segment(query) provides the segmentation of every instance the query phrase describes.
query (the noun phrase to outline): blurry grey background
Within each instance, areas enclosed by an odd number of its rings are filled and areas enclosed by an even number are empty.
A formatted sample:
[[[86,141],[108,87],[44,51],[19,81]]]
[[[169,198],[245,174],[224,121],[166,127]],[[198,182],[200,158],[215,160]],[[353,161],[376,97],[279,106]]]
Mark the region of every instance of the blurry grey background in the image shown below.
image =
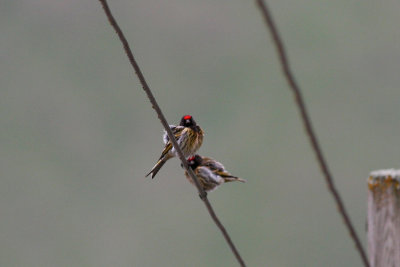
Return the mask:
[[[154,180],[144,178],[159,156],[162,148],[162,129],[98,1],[2,0],[0,4],[0,76],[0,266],[237,266],[236,262],[222,236],[210,218],[194,187],[187,182],[176,158],[167,163]],[[361,266],[361,261],[355,250],[323,180],[306,137],[291,93],[281,73],[276,54],[263,20],[254,1],[122,0],[108,3],[128,39],[147,80],[170,124],[177,123],[182,115],[191,113],[207,134],[199,153],[219,159],[233,174],[247,179],[248,183],[227,184],[209,195],[212,204],[249,266]],[[287,47],[295,75],[302,89],[318,136],[344,201],[359,234],[365,243],[366,179],[371,170],[399,166],[400,32],[399,1],[364,2],[354,1],[284,1],[270,3],[272,12]]]

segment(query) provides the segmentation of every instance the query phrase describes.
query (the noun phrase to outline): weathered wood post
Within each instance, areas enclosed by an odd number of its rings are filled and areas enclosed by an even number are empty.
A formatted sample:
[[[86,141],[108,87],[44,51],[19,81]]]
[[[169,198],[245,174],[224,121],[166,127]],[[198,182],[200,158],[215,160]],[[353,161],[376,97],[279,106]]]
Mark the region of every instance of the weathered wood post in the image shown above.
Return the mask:
[[[371,172],[368,182],[368,224],[367,226],[369,259],[371,267],[400,267],[400,170],[386,169]]]

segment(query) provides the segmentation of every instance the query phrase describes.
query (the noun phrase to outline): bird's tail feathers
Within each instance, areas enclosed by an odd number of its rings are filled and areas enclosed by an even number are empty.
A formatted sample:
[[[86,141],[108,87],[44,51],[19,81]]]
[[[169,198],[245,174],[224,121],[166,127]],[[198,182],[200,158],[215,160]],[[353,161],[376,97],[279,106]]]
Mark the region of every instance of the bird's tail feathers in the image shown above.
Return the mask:
[[[163,158],[159,160],[158,161],[148,174],[145,176],[148,177],[151,173],[152,180],[161,168],[166,162],[166,160],[167,159]]]
[[[229,182],[238,181],[243,183],[247,182],[246,180],[238,177],[232,176],[228,177],[224,177],[225,181],[225,182]]]
[[[146,174],[146,177],[150,175],[151,173],[151,179],[153,179],[161,168],[163,165],[164,167],[165,162],[171,158],[171,157],[167,155],[164,157],[160,158],[148,174]]]

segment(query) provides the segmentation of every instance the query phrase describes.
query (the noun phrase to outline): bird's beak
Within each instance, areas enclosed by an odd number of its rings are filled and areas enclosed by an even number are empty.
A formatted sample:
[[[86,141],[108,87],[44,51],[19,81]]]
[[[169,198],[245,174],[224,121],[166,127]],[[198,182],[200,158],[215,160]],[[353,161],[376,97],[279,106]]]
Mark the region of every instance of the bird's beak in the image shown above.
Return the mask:
[[[186,124],[187,122],[189,125],[190,121],[191,120],[186,120]]]

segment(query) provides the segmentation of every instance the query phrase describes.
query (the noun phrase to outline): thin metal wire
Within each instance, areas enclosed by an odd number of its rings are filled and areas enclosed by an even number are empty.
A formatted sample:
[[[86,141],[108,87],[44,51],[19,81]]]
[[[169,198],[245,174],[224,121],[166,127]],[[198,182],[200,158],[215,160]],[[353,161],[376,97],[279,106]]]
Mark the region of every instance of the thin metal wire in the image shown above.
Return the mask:
[[[200,185],[200,184],[196,176],[188,165],[183,153],[174,137],[174,136],[152,92],[145,79],[143,74],[136,61],[131,50],[128,42],[123,33],[112,14],[110,10],[106,0],[99,0],[102,5],[108,19],[111,25],[114,29],[123,45],[125,51],[128,57],[130,62],[134,69],[136,74],[139,79],[141,84],[151,103],[153,108],[156,112],[172,143],[185,169],[186,169],[193,180],[198,190],[200,198],[202,199],[206,206],[210,215],[220,230],[234,255],[239,263],[242,267],[246,266],[244,261],[240,255],[239,252],[234,244],[225,228],[220,221],[214,211],[207,197],[207,194]]]
[[[328,188],[332,195],[337,205],[338,210],[350,235],[353,240],[365,267],[369,267],[370,266],[365,252],[361,244],[361,242],[352,224],[343,202],[336,187],[335,187],[333,179],[323,155],[315,133],[312,126],[311,120],[307,112],[305,104],[299,87],[290,68],[288,58],[284,46],[270,12],[264,0],[256,0],[257,3],[263,15],[268,28],[272,36],[273,41],[276,47],[282,67],[282,70],[291,89],[294,95],[296,103],[301,115],[301,118],[312,147],[314,151],[321,170],[325,178]]]

